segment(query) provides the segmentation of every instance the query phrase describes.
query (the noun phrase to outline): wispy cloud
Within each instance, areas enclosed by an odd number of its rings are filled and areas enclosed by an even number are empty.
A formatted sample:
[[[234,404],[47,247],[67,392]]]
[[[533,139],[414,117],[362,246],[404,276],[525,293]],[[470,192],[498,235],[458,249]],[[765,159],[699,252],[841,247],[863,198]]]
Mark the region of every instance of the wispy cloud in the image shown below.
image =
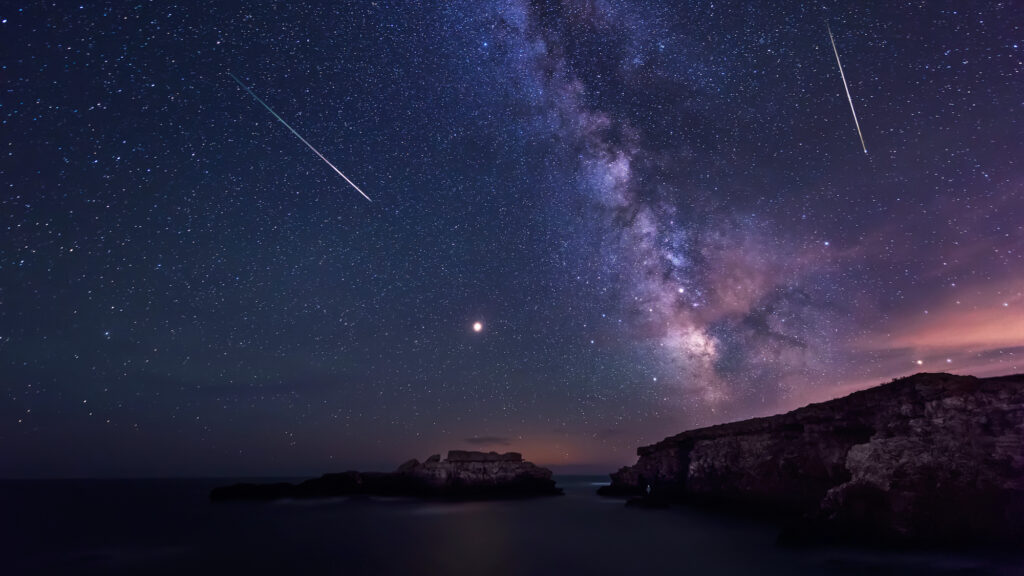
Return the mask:
[[[474,437],[464,439],[465,442],[477,446],[507,446],[511,444],[511,439],[506,437],[498,436],[476,436]]]
[[[932,304],[928,310],[892,318],[882,334],[874,333],[860,341],[856,347],[862,350],[887,349],[891,350],[908,349],[928,353],[952,353],[967,351],[974,353],[1005,348],[1012,348],[1024,345],[1024,293],[1020,291],[1021,279],[1017,278],[1014,282],[992,285],[980,285],[962,288],[964,295],[948,295],[946,301]]]

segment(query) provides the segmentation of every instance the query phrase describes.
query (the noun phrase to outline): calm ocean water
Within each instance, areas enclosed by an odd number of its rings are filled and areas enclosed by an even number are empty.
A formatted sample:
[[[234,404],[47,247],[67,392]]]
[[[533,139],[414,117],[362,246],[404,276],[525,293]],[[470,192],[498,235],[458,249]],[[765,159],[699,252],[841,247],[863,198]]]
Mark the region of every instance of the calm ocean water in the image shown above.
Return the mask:
[[[209,503],[208,491],[226,480],[101,480],[0,482],[0,574],[107,574],[122,575],[153,574],[368,574],[541,575],[545,574],[688,575],[749,574],[890,574],[894,575],[973,574],[1024,575],[1022,560],[1005,556],[928,553],[885,553],[838,549],[798,550],[775,547],[776,529],[771,525],[688,510],[637,510],[593,494],[602,477],[559,477],[567,496],[524,501],[450,504],[387,499],[260,503]]]

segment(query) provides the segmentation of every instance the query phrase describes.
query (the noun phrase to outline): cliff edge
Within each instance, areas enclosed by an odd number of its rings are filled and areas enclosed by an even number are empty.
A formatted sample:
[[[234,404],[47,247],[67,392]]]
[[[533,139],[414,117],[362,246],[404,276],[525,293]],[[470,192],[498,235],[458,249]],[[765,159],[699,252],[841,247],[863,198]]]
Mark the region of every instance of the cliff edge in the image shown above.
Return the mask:
[[[862,542],[888,544],[997,544],[1015,546],[1024,545],[1024,375],[980,379],[947,374],[921,373],[835,400],[807,406],[785,414],[692,430],[638,449],[638,463],[612,474],[612,483],[599,492],[605,495],[639,496],[638,502],[651,505],[681,502],[781,514],[793,520],[781,538],[793,542]]]

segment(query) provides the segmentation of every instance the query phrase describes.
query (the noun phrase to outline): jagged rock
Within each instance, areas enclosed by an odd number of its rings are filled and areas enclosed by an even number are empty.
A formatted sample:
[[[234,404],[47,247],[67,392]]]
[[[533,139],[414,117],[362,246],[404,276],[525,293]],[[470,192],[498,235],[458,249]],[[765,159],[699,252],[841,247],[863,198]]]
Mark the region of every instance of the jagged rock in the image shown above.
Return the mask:
[[[542,494],[560,493],[552,479],[551,471],[523,460],[521,454],[513,452],[502,454],[492,452],[450,451],[446,460],[430,459],[422,464],[401,471],[429,490],[440,493],[485,495],[492,492],[497,495],[505,493]]]
[[[660,501],[689,502],[749,511],[777,513],[797,518],[784,537],[790,541],[865,541],[901,544],[932,544],[1001,543],[1017,546],[1024,544],[1024,375],[982,379],[944,374],[919,374],[835,400],[807,406],[789,413],[689,431],[638,449],[638,463],[612,474],[612,484],[599,492],[608,495],[640,495]]]
[[[410,471],[420,466],[419,460],[415,459],[411,459],[398,467],[397,472],[402,473]]]
[[[504,454],[464,451],[451,451],[443,462],[437,454],[420,463],[415,459],[404,462],[395,473],[362,473],[353,471],[337,474],[329,474],[294,485],[285,483],[263,485],[251,484],[239,484],[214,489],[210,496],[212,500],[270,500],[284,498],[315,498],[362,495],[405,496],[458,499],[512,498],[562,494],[562,490],[556,487],[551,471],[523,460],[521,454],[512,452]]]
[[[643,488],[636,472],[632,467],[624,466],[618,471],[610,475],[612,480],[611,484],[600,487],[596,492],[602,496],[615,497],[635,497],[643,495]]]
[[[453,450],[448,452],[447,461],[452,462],[522,462],[522,454],[515,452],[511,452],[500,454],[496,452],[487,452],[471,451]]]

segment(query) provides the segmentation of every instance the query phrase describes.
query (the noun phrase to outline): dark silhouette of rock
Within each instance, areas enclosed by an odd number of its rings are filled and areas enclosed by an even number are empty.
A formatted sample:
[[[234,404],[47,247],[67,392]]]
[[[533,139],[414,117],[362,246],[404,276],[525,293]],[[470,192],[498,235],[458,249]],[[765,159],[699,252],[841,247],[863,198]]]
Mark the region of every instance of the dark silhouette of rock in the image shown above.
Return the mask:
[[[973,377],[922,373],[831,401],[807,406],[789,413],[692,430],[638,449],[638,463],[611,474],[612,484],[599,490],[602,495],[632,496],[655,503],[682,502],[742,511],[784,515],[789,523],[780,540],[787,543],[854,542],[903,545],[978,544],[1024,545],[1024,375],[979,379]]]
[[[397,472],[400,473],[406,473],[411,471],[415,469],[421,465],[417,459],[411,459],[398,467]]]
[[[503,454],[465,451],[450,451],[447,459],[442,461],[439,455],[432,456],[422,463],[414,459],[405,462],[393,473],[364,473],[353,471],[335,474],[329,474],[294,485],[286,483],[266,484],[238,484],[214,489],[210,494],[211,500],[270,500],[286,498],[319,498],[361,495],[396,496],[455,499],[491,499],[514,498],[562,494],[562,490],[556,487],[551,471],[523,460],[521,454],[512,452]]]
[[[455,450],[449,451],[447,460],[450,462],[522,462],[522,454],[515,452],[509,452],[501,454],[494,452],[485,452]]]

